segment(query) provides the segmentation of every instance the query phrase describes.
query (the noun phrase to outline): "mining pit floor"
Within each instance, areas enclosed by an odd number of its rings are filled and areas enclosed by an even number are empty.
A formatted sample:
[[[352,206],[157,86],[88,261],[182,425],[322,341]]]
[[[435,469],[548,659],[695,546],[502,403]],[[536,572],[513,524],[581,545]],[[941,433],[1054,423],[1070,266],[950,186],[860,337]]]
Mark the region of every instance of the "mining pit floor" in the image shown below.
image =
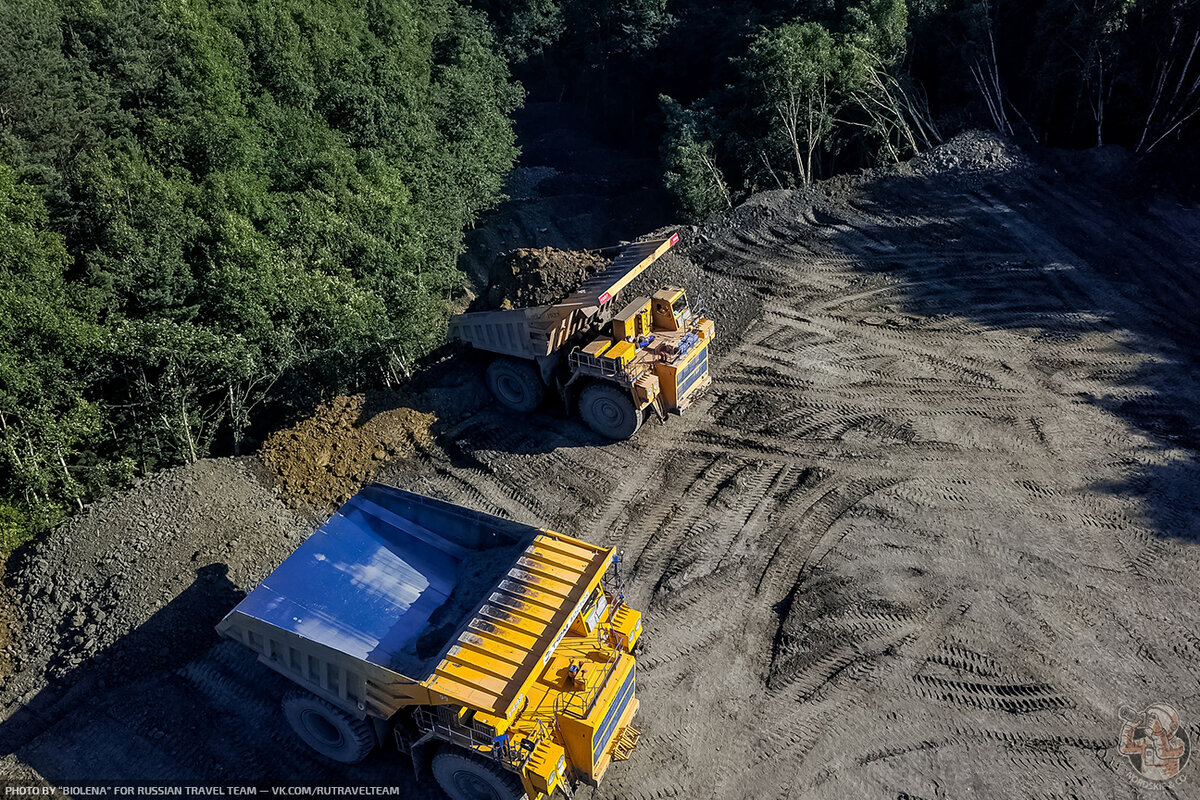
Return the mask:
[[[900,167],[825,182],[805,191],[762,194],[706,226],[690,229],[649,280],[678,280],[703,297],[722,345],[712,359],[713,387],[685,416],[647,424],[629,443],[604,443],[575,421],[550,413],[515,419],[488,402],[469,358],[438,364],[409,403],[438,417],[430,438],[378,467],[378,480],[624,549],[630,604],[646,610],[646,647],[639,663],[640,745],[584,798],[1067,797],[1187,797],[1200,774],[1192,764],[1166,789],[1141,778],[1117,746],[1124,714],[1160,702],[1175,707],[1194,748],[1200,741],[1200,465],[1200,381],[1196,353],[1200,322],[1200,209],[1133,191],[1106,154],[1029,157],[990,136],[967,135]],[[0,693],[0,773],[64,784],[97,778],[282,783],[390,782],[414,799],[442,797],[429,776],[418,784],[405,760],[378,755],[354,769],[324,762],[295,741],[277,706],[288,685],[211,627],[319,521],[290,507],[256,458],[205,461],[158,475],[97,504],[17,556],[5,581],[17,616],[7,654],[15,664]]]

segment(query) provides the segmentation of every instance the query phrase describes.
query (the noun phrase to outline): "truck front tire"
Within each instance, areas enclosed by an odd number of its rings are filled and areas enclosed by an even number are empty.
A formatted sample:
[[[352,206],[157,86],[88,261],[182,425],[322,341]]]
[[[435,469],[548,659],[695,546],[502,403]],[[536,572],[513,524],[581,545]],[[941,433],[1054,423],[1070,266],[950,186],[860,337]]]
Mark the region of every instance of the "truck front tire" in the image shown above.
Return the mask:
[[[517,776],[496,764],[453,750],[441,750],[433,759],[432,768],[439,785],[452,800],[526,800],[527,796]]]
[[[281,702],[285,716],[298,737],[319,754],[336,761],[351,764],[361,762],[373,751],[376,745],[375,736],[368,721],[357,719],[306,691],[296,690],[288,693]]]
[[[500,357],[493,360],[488,366],[486,372],[488,388],[496,399],[507,408],[519,412],[530,412],[542,403],[545,395],[545,388],[536,365],[532,362],[509,357]]]
[[[629,439],[640,427],[644,418],[643,412],[635,406],[629,392],[611,383],[593,382],[582,390],[579,400],[579,414],[584,421],[594,432],[611,439],[618,440]]]

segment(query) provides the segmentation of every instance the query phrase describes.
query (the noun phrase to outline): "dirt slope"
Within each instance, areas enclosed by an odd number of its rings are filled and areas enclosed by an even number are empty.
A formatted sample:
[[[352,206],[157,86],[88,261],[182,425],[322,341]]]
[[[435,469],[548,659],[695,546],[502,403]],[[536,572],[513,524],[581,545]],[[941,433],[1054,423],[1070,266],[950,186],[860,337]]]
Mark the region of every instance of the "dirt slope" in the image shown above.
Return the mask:
[[[406,407],[400,398],[381,392],[369,397],[362,395],[336,397],[290,428],[271,433],[260,449],[258,456],[270,470],[290,505],[304,512],[321,514],[345,502],[389,459],[407,458],[430,443],[430,428],[436,417]]]
[[[725,350],[714,361],[714,388],[687,416],[645,426],[631,443],[605,444],[575,422],[547,415],[516,419],[491,406],[438,424],[429,447],[380,469],[379,476],[413,489],[624,548],[633,602],[647,610],[648,643],[639,671],[643,741],[633,759],[614,768],[593,798],[1014,797],[1161,797],[1116,750],[1122,706],[1174,705],[1194,743],[1200,740],[1200,613],[1194,603],[1200,517],[1200,385],[1195,358],[1200,212],[1163,201],[1139,205],[982,135],[961,139],[903,168],[829,182],[802,194],[763,194],[717,223],[687,233],[682,247],[654,268],[715,289],[709,302]],[[3,690],[8,717],[0,726],[20,765],[57,782],[95,776],[397,781],[410,797],[438,796],[380,758],[357,770],[334,769],[295,749],[272,705],[284,688],[243,653],[212,638],[220,603],[189,604],[187,587],[159,578],[193,562],[181,543],[158,560],[104,565],[128,513],[98,509],[57,534],[47,557],[32,553],[13,579],[25,620],[55,618],[51,582],[78,563],[87,575],[135,572],[162,594],[173,624],[195,637],[175,660],[151,665],[138,681],[97,682],[104,671],[84,662],[64,677],[72,702],[52,702],[64,689],[37,689],[45,664],[66,664],[72,638],[43,638]],[[223,477],[211,484],[203,541],[227,531],[228,550],[206,549],[197,564],[228,565],[237,589],[294,545],[295,528],[260,522]],[[116,502],[121,510],[146,501],[167,521],[193,520],[170,495],[140,487]],[[451,370],[429,379],[425,400],[474,395]],[[244,470],[238,481],[265,492]],[[266,493],[263,508],[285,509]]]

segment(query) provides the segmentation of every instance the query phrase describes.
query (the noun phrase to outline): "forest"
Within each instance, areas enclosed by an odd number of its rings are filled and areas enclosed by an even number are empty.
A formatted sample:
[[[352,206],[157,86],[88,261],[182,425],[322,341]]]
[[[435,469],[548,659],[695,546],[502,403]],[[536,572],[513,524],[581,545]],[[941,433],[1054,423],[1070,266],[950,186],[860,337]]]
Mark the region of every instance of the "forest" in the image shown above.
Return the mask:
[[[8,0],[0,10],[0,553],[115,487],[162,467],[247,449],[255,424],[338,391],[403,384],[420,358],[441,343],[449,301],[465,286],[456,264],[465,232],[502,199],[504,180],[519,155],[512,117],[526,96],[560,102],[585,116],[597,134],[628,148],[655,151],[681,219],[700,220],[762,189],[799,187],[835,174],[904,160],[965,128],[984,127],[1036,146],[1079,148],[1119,144],[1166,186],[1194,193],[1200,98],[1200,5],[1192,0],[736,0],[724,4],[689,0]]]
[[[660,148],[666,182],[685,218],[700,219],[763,189],[788,188],[859,168],[902,161],[968,127],[985,128],[1036,146],[1075,148],[1118,144],[1136,155],[1157,180],[1194,194],[1197,184],[1195,117],[1200,110],[1200,3],[1190,0],[739,0],[723,3],[688,0],[620,0],[596,4],[579,0],[481,0],[517,75],[533,95],[573,98],[588,109],[596,127],[621,141]]]

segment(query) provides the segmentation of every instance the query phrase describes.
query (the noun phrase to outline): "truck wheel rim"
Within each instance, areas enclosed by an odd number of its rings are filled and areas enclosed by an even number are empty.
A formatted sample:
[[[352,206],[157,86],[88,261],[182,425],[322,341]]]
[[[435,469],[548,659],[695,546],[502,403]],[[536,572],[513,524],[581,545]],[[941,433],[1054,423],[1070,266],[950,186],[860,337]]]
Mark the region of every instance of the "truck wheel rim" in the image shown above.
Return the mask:
[[[340,747],[344,742],[344,738],[339,728],[322,714],[313,710],[305,709],[301,715],[301,720],[306,731],[323,746],[331,748]]]
[[[511,403],[516,404],[522,403],[524,399],[524,388],[518,380],[509,375],[500,375],[497,381],[497,388],[502,397]]]
[[[616,402],[608,398],[599,398],[593,405],[593,412],[601,423],[610,428],[616,428],[624,424],[625,418],[624,409]]]
[[[492,786],[473,772],[465,770],[455,772],[452,779],[455,787],[467,800],[499,800],[499,797]]]

